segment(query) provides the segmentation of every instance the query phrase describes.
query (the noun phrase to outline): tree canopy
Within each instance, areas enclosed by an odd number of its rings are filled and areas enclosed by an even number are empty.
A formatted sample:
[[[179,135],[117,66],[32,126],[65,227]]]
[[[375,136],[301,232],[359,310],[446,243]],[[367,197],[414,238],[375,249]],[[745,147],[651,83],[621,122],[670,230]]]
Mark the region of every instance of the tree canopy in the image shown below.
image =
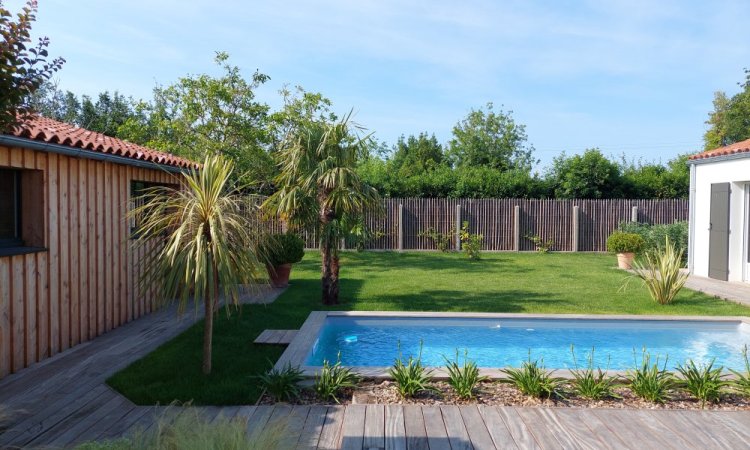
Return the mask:
[[[746,80],[740,84],[741,91],[729,98],[723,91],[714,92],[713,109],[709,114],[709,119],[705,122],[709,127],[704,135],[704,149],[709,150],[744,140],[750,139],[750,69],[745,69]]]

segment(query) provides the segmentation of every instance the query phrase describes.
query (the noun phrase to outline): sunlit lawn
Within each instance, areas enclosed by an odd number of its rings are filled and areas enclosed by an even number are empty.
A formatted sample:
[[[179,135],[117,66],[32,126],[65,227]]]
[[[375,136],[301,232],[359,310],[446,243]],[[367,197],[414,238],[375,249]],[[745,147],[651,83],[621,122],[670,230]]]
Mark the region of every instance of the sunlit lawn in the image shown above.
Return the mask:
[[[213,373],[207,377],[201,374],[202,321],[154,352],[115,375],[108,382],[138,404],[168,403],[174,400],[221,405],[254,403],[260,393],[253,376],[266,370],[282,353],[283,347],[251,344],[263,329],[296,329],[303,323],[310,311],[326,309],[354,310],[455,311],[536,313],[715,315],[749,315],[750,309],[685,289],[679,295],[675,304],[663,306],[654,302],[635,279],[625,291],[619,289],[626,274],[615,268],[615,256],[599,254],[484,253],[480,261],[470,261],[460,254],[422,253],[389,253],[373,252],[344,254],[341,273],[341,305],[325,309],[320,302],[319,254],[312,252],[301,263],[294,265],[291,288],[269,306],[246,306],[229,318],[222,312],[215,323]]]

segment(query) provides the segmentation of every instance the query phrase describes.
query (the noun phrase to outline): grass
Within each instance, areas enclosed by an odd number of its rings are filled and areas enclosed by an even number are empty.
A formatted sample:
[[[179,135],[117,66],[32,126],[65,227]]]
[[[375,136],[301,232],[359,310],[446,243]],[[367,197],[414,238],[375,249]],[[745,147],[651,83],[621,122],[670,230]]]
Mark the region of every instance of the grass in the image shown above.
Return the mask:
[[[255,377],[268,369],[268,360],[276,361],[283,351],[281,346],[255,345],[251,342],[265,329],[291,329],[300,327],[311,311],[329,309],[344,310],[464,311],[530,313],[643,314],[688,315],[749,315],[750,309],[686,289],[679,293],[673,304],[659,305],[651,299],[645,288],[635,286],[624,292],[617,292],[627,274],[614,268],[616,261],[612,255],[579,253],[483,253],[480,261],[470,261],[461,253],[384,253],[380,252],[346,253],[342,257],[341,305],[327,308],[320,303],[320,270],[318,252],[309,252],[302,261],[294,266],[290,288],[271,305],[247,305],[227,319],[223,312],[216,316],[213,343],[213,373],[205,377],[201,372],[202,338],[202,321],[158,349],[115,375],[109,381],[110,385],[138,404],[168,404],[175,400],[202,405],[230,405],[254,403],[261,392]]]

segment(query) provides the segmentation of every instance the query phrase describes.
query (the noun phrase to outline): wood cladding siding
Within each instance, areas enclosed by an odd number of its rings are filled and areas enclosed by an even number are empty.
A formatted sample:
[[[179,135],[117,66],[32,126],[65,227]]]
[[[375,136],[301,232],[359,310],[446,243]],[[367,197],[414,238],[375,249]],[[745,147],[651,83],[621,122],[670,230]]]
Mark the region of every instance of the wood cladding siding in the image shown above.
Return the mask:
[[[175,175],[164,172],[19,148],[0,147],[0,167],[39,170],[43,174],[44,206],[44,251],[12,256],[0,256],[0,378],[90,339],[150,312],[153,299],[139,295],[137,284],[139,250],[131,247],[127,215],[131,180],[167,183],[175,183]]]

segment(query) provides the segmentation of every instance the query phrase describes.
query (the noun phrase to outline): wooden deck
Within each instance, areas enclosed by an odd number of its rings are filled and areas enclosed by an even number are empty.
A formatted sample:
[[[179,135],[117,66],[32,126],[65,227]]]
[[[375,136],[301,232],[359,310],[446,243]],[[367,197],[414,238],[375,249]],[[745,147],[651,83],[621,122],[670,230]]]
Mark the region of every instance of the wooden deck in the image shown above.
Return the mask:
[[[522,408],[518,407],[363,405],[335,406],[278,406],[206,407],[200,409],[209,420],[219,416],[246,419],[248,434],[277,422],[287,428],[280,448],[320,449],[456,449],[529,448],[558,449],[630,448],[640,450],[650,448],[722,448],[731,449],[750,448],[750,412],[657,411],[645,410]],[[165,411],[164,407],[136,406],[103,384],[107,377],[179,333],[193,322],[195,315],[190,312],[178,322],[173,311],[164,311],[147,316],[1,380],[0,385],[0,404],[12,415],[0,428],[0,448],[67,447],[79,442],[117,437],[139,427],[147,427]]]
[[[265,329],[254,341],[255,344],[271,344],[286,345],[290,344],[299,331],[297,330],[283,330]]]

